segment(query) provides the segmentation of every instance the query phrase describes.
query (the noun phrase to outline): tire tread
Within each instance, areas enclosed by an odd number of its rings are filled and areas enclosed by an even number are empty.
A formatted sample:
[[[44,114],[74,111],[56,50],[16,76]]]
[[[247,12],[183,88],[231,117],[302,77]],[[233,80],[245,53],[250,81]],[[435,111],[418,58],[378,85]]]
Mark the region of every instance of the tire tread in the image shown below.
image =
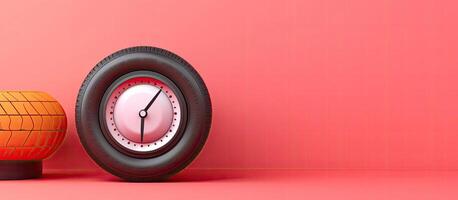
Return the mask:
[[[41,160],[49,156],[63,142],[67,125],[65,112],[60,105],[55,99],[43,92],[25,91],[0,91],[0,160]]]

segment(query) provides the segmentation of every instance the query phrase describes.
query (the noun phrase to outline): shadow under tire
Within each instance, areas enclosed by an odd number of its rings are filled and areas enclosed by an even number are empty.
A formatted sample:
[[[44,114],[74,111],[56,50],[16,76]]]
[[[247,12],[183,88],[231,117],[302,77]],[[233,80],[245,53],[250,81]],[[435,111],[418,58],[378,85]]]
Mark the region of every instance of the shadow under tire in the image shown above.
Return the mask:
[[[114,175],[128,181],[158,181],[166,179],[185,168],[196,157],[203,147],[208,136],[211,124],[212,112],[211,103],[208,91],[202,79],[192,66],[180,57],[166,50],[159,48],[142,46],[124,49],[114,53],[98,63],[87,76],[80,89],[76,104],[75,117],[79,138],[86,151],[95,162],[104,169]],[[117,143],[110,135],[105,120],[104,108],[109,91],[121,80],[127,76],[150,76],[158,78],[170,84],[177,94],[177,99],[182,105],[181,119],[183,119],[178,126],[176,135],[165,146],[158,149],[146,152],[140,152],[130,151]]]

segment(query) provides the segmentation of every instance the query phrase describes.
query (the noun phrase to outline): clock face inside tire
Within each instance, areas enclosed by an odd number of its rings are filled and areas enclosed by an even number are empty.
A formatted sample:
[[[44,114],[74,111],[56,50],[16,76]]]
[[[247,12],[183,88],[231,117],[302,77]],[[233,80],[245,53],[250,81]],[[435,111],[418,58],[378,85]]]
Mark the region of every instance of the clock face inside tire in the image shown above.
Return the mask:
[[[186,120],[186,106],[184,98],[179,90],[173,82],[160,74],[148,71],[135,71],[127,74],[115,81],[105,94],[100,109],[100,119],[105,120],[101,123],[104,125],[106,136],[110,141],[118,150],[123,151],[133,156],[140,157],[154,156],[166,147],[173,144],[181,135],[181,127],[185,126]]]
[[[169,51],[153,47],[133,47],[118,51],[100,61],[87,76],[80,89],[77,100],[75,111],[75,118],[79,137],[82,144],[92,159],[101,167],[112,174],[129,181],[156,181],[165,179],[185,168],[201,151],[209,134],[212,114],[210,97],[206,86],[202,79],[195,69],[185,60]]]

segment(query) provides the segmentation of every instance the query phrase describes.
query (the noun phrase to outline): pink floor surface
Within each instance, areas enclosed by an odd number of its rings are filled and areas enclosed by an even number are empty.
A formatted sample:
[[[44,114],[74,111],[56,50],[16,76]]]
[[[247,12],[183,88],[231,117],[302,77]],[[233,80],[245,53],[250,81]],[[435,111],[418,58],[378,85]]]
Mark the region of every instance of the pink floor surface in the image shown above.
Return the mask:
[[[133,183],[123,182],[105,173],[70,171],[46,171],[42,179],[15,181],[0,181],[0,189],[2,193],[2,199],[143,199],[277,199],[350,199],[354,200],[361,199],[458,199],[458,171],[353,171],[292,170],[187,170],[174,177],[168,182],[152,183]]]

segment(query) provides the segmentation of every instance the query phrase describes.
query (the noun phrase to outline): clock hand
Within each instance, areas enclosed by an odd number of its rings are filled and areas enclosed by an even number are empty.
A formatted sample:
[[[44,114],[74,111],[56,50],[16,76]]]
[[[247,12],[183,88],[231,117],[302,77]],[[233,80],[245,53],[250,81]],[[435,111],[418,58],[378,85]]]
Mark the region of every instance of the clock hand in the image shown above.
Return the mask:
[[[148,110],[153,103],[161,92],[162,90],[161,88],[150,101],[147,106],[142,110],[147,111],[148,111]]]
[[[144,122],[145,118],[143,116],[141,119],[141,142],[143,142],[144,130]]]
[[[147,111],[151,106],[154,102],[160,93],[161,93],[162,89],[160,89],[150,101],[146,107],[144,109],[140,110],[139,115],[141,119],[140,131],[141,135],[141,142],[143,142],[144,130],[144,123],[145,119],[147,116]]]

